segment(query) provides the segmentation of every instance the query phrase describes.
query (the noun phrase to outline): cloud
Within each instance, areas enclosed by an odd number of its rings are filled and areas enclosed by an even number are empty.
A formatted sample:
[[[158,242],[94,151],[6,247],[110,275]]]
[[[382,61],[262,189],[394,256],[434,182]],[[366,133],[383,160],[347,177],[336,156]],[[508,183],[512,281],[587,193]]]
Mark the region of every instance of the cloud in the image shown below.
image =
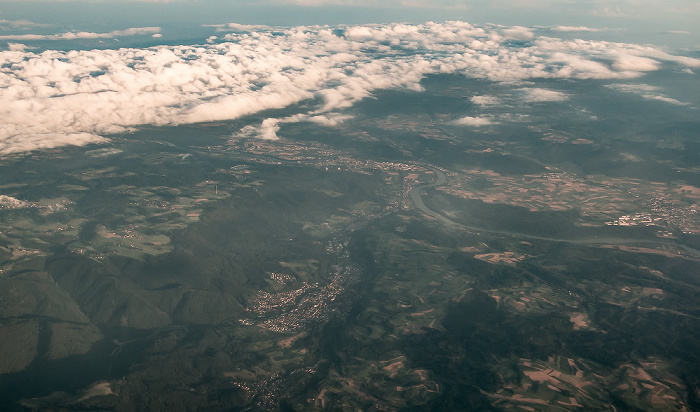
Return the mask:
[[[0,136],[0,154],[4,155],[35,151],[45,149],[51,149],[63,146],[71,145],[76,146],[84,146],[90,144],[101,143],[105,143],[109,140],[100,136],[89,133],[30,133],[36,129],[31,128],[28,133],[17,133],[10,137]]]
[[[7,44],[8,50],[13,51],[22,51],[34,49],[34,47],[31,47],[20,43],[16,43],[8,42]]]
[[[283,119],[269,118],[264,120],[263,120],[260,126],[250,125],[245,126],[237,133],[232,136],[242,138],[250,137],[265,140],[278,140],[277,132],[280,130],[280,123],[284,123]],[[287,121],[291,123],[291,120]]]
[[[633,71],[651,71],[658,70],[659,66],[659,62],[655,60],[649,58],[631,55],[620,55],[615,61],[612,66],[616,69],[622,71],[632,70]]]
[[[68,32],[50,35],[26,34],[0,35],[0,40],[32,41],[43,40],[63,40],[86,39],[92,39],[113,38],[123,36],[133,36],[138,35],[153,34],[154,36],[160,32],[160,27],[141,27],[139,28],[132,28],[104,33],[86,32]]]
[[[647,84],[609,84],[611,85],[606,85],[606,87],[619,91],[638,95],[647,100],[654,100],[676,105],[689,105],[687,103],[668,97],[658,92],[658,88]]]
[[[259,137],[264,140],[278,140],[277,132],[280,128],[279,124],[279,120],[274,118],[268,118],[263,121],[260,127],[259,132]]]
[[[552,31],[557,32],[600,32],[613,30],[617,30],[619,29],[599,28],[591,28],[584,26],[558,26],[550,28]]]
[[[612,7],[602,7],[604,8],[593,10],[592,14],[596,16],[611,17],[627,17],[627,14],[623,12],[619,5]]]
[[[497,97],[485,95],[481,95],[477,96],[474,96],[470,99],[472,103],[482,106],[491,106],[496,105],[500,103],[500,99],[497,98]]]
[[[567,71],[574,70],[571,74],[578,77],[587,76],[591,78],[629,78],[638,77],[641,72],[652,70],[660,67],[655,62],[666,62],[687,67],[700,67],[700,59],[684,56],[672,55],[662,50],[649,46],[599,41],[572,40],[568,41],[549,37],[541,37],[533,41],[539,50],[551,52],[550,58],[567,64],[562,70],[561,75],[565,76]],[[612,68],[606,63],[608,62],[613,62]]]
[[[501,30],[503,34],[507,39],[520,40],[529,40],[535,37],[532,29],[520,26],[514,26],[509,28]]]
[[[84,153],[87,155],[94,157],[105,157],[121,153],[123,152],[122,150],[114,148],[101,148],[103,149],[90,150]]]
[[[202,25],[202,27],[211,27],[216,28],[216,31],[223,32],[250,32],[270,30],[272,27],[265,25],[247,25],[235,23],[228,23],[224,24],[220,24]]]
[[[278,119],[269,119],[240,133],[270,139],[278,138],[281,124],[293,122],[315,122],[331,127],[349,118],[344,110],[379,90],[400,89],[421,92],[421,79],[429,75],[445,73],[494,82],[520,82],[531,79],[628,79],[643,76],[646,71],[661,68],[661,64],[683,68],[700,67],[700,60],[671,54],[655,48],[630,44],[538,37],[528,29],[488,25],[480,27],[463,22],[417,24],[385,24],[339,27],[299,27],[284,29],[228,24],[225,35],[210,38],[199,45],[165,45],[142,49],[47,51],[35,53],[18,46],[0,53],[0,119],[0,154],[9,154],[73,144],[78,145],[107,142],[109,135],[128,132],[144,125],[171,125],[236,119],[274,109],[289,109],[289,113]],[[522,100],[529,102],[562,101],[568,97],[563,93],[546,89],[524,88],[516,91]],[[54,36],[65,38],[96,38],[141,34],[159,34],[159,28],[137,28],[107,33],[74,33]],[[494,97],[474,96],[471,102],[485,106],[499,103]],[[534,37],[526,44],[508,41],[509,36]],[[465,122],[486,122],[489,118],[476,118]]]
[[[0,31],[8,30],[13,29],[25,29],[51,26],[46,24],[37,23],[26,20],[12,20],[0,19]]]
[[[490,118],[486,117],[472,117],[466,116],[468,117],[464,117],[449,122],[449,124],[455,125],[466,126],[475,126],[475,127],[491,125],[495,123]]]
[[[524,101],[529,102],[555,102],[564,101],[568,99],[568,95],[564,93],[547,89],[537,88],[523,88],[518,90],[523,96]]]
[[[275,118],[264,119],[260,126],[248,125],[243,128],[232,136],[237,138],[246,137],[254,137],[266,140],[276,140],[279,138],[277,133],[280,129],[280,125],[286,123],[295,123],[308,122],[318,124],[322,126],[331,127],[337,126],[346,120],[352,118],[352,116],[335,113],[329,113],[321,115],[316,115],[298,114],[279,119]]]
[[[430,1],[408,0],[267,0],[264,2],[272,4],[292,5],[304,7],[343,6],[347,6],[373,8],[423,8],[453,10],[464,10],[469,9],[469,6],[464,4],[463,0],[434,0]]]

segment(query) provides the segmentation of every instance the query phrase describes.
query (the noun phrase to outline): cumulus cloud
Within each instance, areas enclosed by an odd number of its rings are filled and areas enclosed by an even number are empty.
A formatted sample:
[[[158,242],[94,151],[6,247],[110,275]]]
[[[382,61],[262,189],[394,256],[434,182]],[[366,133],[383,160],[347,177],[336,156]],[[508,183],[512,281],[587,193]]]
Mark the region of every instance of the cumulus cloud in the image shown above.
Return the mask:
[[[507,38],[515,40],[529,40],[535,37],[532,29],[520,26],[514,26],[509,28],[502,30],[503,35]]]
[[[496,97],[492,96],[484,95],[477,95],[479,96],[474,96],[470,99],[472,103],[482,106],[491,106],[496,105],[500,103],[500,99]]]
[[[35,48],[20,43],[16,43],[8,42],[7,44],[8,50],[13,51],[22,51],[29,50]]]
[[[282,124],[287,123],[295,123],[308,122],[318,124],[322,126],[331,127],[337,126],[344,121],[351,118],[352,116],[337,113],[333,113],[310,115],[302,113],[282,118],[269,118],[264,120],[259,126],[251,125],[246,126],[232,136],[237,138],[246,137],[254,137],[266,140],[276,140],[279,138],[277,133],[280,129]]]
[[[295,114],[279,119],[271,119],[239,133],[269,139],[277,139],[281,124],[304,121],[332,126],[348,118],[342,111],[382,89],[422,90],[420,80],[431,74],[449,73],[496,82],[517,82],[530,79],[630,79],[661,66],[657,62],[690,68],[700,66],[700,60],[670,54],[649,46],[578,40],[567,41],[546,37],[534,37],[525,45],[509,41],[507,36],[529,37],[533,32],[521,27],[509,29],[490,25],[479,27],[463,22],[413,24],[391,24],[339,27],[299,27],[286,29],[226,24],[223,36],[209,38],[205,44],[155,47],[142,49],[47,51],[36,53],[17,47],[0,53],[0,149],[0,155],[73,144],[80,145],[105,142],[110,134],[129,132],[143,125],[167,125],[230,120],[272,109],[294,108]],[[516,91],[526,102],[565,101],[566,94],[548,89],[527,88]],[[159,33],[159,28],[139,28],[108,33],[57,35],[64,38],[103,37]],[[498,104],[488,96],[474,96],[471,102],[481,105]],[[487,118],[476,118],[465,122],[492,121]]]
[[[123,30],[118,30],[104,33],[86,32],[68,32],[57,34],[48,35],[26,34],[0,35],[0,40],[32,41],[41,40],[64,40],[87,39],[92,39],[113,38],[123,36],[129,36],[151,34],[157,35],[160,31],[160,27],[142,27],[138,28],[131,28]]]
[[[618,70],[623,71],[631,70],[634,71],[651,71],[658,70],[659,66],[659,62],[655,60],[648,58],[639,56],[629,55],[619,55],[613,64],[613,67]]]
[[[638,95],[647,100],[654,100],[676,105],[687,105],[687,103],[668,97],[658,92],[658,88],[647,84],[609,84],[611,85],[606,85],[606,87],[626,93],[630,93]]]
[[[581,71],[576,77],[587,76],[591,78],[630,78],[639,76],[640,72],[653,70],[654,61],[659,62],[667,62],[687,67],[700,67],[700,59],[683,56],[673,55],[662,50],[649,46],[600,41],[572,40],[568,41],[549,37],[541,37],[534,41],[537,48],[542,51],[550,51],[552,58],[567,64],[564,70]],[[606,62],[616,63],[611,69]],[[634,63],[639,63],[638,67],[634,67]]]
[[[568,95],[564,93],[547,89],[539,88],[523,88],[518,90],[523,96],[524,101],[529,102],[554,102],[563,101],[568,99]]]
[[[474,126],[476,127],[490,125],[495,123],[488,117],[472,117],[466,116],[449,122],[449,124],[455,125],[466,126]]]

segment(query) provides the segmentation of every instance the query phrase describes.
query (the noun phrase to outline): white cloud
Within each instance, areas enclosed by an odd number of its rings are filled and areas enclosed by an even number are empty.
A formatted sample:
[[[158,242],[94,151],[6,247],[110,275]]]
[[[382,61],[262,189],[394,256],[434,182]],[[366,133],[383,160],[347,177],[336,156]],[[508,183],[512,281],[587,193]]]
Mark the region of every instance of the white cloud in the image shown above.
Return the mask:
[[[8,50],[13,51],[22,51],[34,49],[34,47],[32,47],[19,43],[15,43],[9,42],[7,43],[8,47]]]
[[[123,36],[129,36],[149,34],[156,34],[160,31],[160,27],[142,27],[140,28],[132,28],[104,33],[86,32],[68,32],[50,35],[26,34],[0,35],[0,40],[36,41],[37,40],[63,40],[86,39],[90,39],[113,38]]]
[[[520,26],[514,26],[509,28],[502,30],[503,35],[509,39],[518,40],[529,40],[535,37],[532,29]]]
[[[659,66],[659,62],[655,60],[648,58],[639,56],[629,55],[620,55],[613,64],[614,68],[621,71],[651,71],[658,70]]]
[[[485,95],[481,95],[477,96],[474,96],[470,99],[472,103],[482,106],[491,106],[496,105],[500,103],[500,99],[497,98],[497,97]]]
[[[268,118],[263,121],[260,127],[259,132],[259,137],[264,140],[277,140],[278,138],[277,133],[280,128],[279,124],[279,120],[274,118]]]
[[[87,155],[94,157],[105,157],[121,153],[123,152],[122,150],[114,148],[101,148],[103,149],[90,150],[84,153]]]
[[[0,155],[5,155],[53,148],[70,145],[77,146],[83,146],[96,143],[106,143],[109,139],[90,133],[31,133],[37,129],[30,128],[27,133],[18,133],[10,137],[0,136]]]
[[[648,46],[578,40],[567,41],[545,37],[534,37],[528,46],[517,45],[504,39],[507,28],[492,26],[478,27],[462,22],[416,24],[390,24],[347,27],[343,36],[333,27],[300,27],[288,29],[226,25],[230,32],[221,37],[210,37],[204,45],[163,46],[141,49],[52,51],[33,53],[18,46],[0,53],[0,155],[73,144],[80,145],[105,142],[108,135],[130,131],[142,125],[165,125],[230,120],[272,109],[283,109],[304,102],[297,114],[279,119],[268,119],[258,126],[245,129],[240,132],[274,140],[282,123],[306,121],[332,126],[347,119],[344,109],[382,89],[404,89],[420,92],[422,79],[429,74],[448,73],[497,82],[517,82],[530,79],[625,79],[642,76],[645,71],[660,67],[659,62],[686,67],[700,67],[700,60],[670,54]],[[523,100],[533,102],[566,100],[566,94],[552,90],[528,88],[518,90]],[[158,28],[137,28],[117,32],[58,35],[63,37],[116,36],[160,33]],[[471,102],[481,105],[499,104],[491,96],[474,96]],[[529,37],[527,28],[515,27],[510,35]],[[470,122],[492,121],[487,118],[476,118]]]
[[[265,119],[260,126],[248,125],[243,128],[237,133],[234,134],[234,137],[254,137],[266,140],[276,140],[280,137],[276,134],[280,129],[280,125],[286,123],[294,123],[309,122],[318,124],[322,126],[331,127],[337,126],[344,121],[351,118],[352,116],[335,113],[326,113],[328,114],[316,115],[298,114],[278,119],[272,118]]]
[[[335,113],[330,113],[323,115],[317,115],[311,116],[306,119],[301,119],[298,121],[307,121],[318,124],[323,126],[332,127],[337,126],[346,120],[351,119],[352,116]]]
[[[554,38],[542,37],[533,41],[540,51],[549,51],[551,60],[566,63],[560,73],[564,78],[570,70],[574,71],[568,74],[576,77],[601,78],[631,78],[640,76],[641,72],[655,70],[660,67],[658,63],[665,61],[670,63],[687,67],[700,67],[700,60],[695,58],[673,55],[659,49],[649,46],[599,41],[571,40],[567,41]],[[612,62],[612,67],[607,64]]]
[[[592,28],[584,26],[558,26],[550,28],[552,31],[559,32],[599,32],[613,30],[606,28]]]
[[[235,23],[227,23],[225,24],[220,24],[204,25],[201,27],[212,27],[221,32],[246,32],[263,31],[270,30],[272,27],[265,25],[247,25]]]
[[[661,95],[641,95],[645,98],[653,100],[656,100],[676,105],[687,105],[687,103],[679,101],[679,100],[671,98]]]
[[[622,92],[636,94],[647,100],[655,100],[676,105],[689,105],[687,103],[668,97],[658,92],[658,87],[653,86],[646,84],[611,84],[605,86]]]
[[[568,99],[568,95],[564,93],[547,89],[539,88],[523,88],[521,89],[517,90],[523,94],[523,99],[527,102],[553,102],[564,101]]]
[[[472,117],[466,116],[449,122],[449,124],[455,125],[472,126],[477,126],[475,127],[491,125],[495,123],[488,117]]]

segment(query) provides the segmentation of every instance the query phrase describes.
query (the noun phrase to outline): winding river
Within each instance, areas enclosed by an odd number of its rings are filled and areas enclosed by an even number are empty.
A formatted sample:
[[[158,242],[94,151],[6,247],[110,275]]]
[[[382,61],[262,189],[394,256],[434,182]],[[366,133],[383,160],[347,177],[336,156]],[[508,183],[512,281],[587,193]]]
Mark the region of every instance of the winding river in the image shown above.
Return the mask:
[[[624,238],[602,237],[597,236],[584,238],[574,239],[546,237],[526,234],[512,231],[488,229],[465,225],[454,221],[435,210],[429,208],[424,202],[422,197],[425,190],[434,187],[443,185],[447,182],[447,178],[444,172],[434,167],[429,168],[435,173],[436,177],[434,182],[413,187],[409,192],[408,195],[413,204],[424,213],[429,216],[439,220],[451,226],[460,228],[476,234],[486,234],[526,239],[589,245],[629,245],[650,244],[672,246],[682,249],[691,254],[696,258],[700,257],[700,251],[689,247],[685,245],[666,240],[658,239],[636,239]]]

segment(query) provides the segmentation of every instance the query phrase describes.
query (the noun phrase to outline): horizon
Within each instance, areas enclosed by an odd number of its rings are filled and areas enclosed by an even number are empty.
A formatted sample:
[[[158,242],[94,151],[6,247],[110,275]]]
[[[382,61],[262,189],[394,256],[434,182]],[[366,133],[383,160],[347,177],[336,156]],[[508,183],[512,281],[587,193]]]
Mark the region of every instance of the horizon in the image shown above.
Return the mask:
[[[327,25],[331,26],[394,23],[418,24],[433,21],[461,20],[475,25],[491,24],[534,27],[579,27],[587,30],[571,31],[584,39],[599,40],[604,39],[642,44],[653,44],[674,49],[697,49],[700,45],[700,32],[695,23],[700,14],[700,4],[690,1],[667,4],[647,1],[579,2],[574,4],[558,1],[542,1],[525,4],[510,1],[490,2],[486,5],[455,1],[421,2],[421,6],[401,6],[400,2],[380,8],[371,2],[313,1],[305,5],[300,1],[257,2],[189,1],[133,1],[129,2],[101,1],[19,1],[7,0],[0,3],[0,35],[43,34],[82,31],[104,32],[135,27],[163,27],[163,40],[186,39],[176,32],[184,26],[191,37],[196,37],[197,29],[203,25],[234,23],[292,27],[304,25]]]

